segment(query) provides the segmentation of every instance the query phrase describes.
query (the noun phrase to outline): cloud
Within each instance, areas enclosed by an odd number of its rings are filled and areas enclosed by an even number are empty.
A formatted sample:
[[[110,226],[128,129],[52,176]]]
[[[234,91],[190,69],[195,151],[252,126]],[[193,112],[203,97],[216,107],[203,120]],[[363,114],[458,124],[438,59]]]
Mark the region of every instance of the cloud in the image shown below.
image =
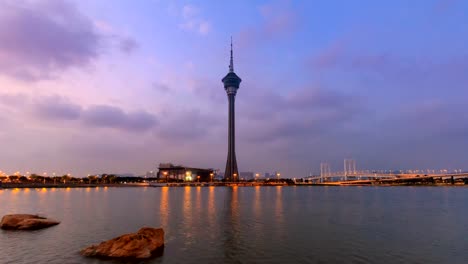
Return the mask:
[[[98,58],[103,48],[110,41],[114,40],[122,51],[128,53],[132,51],[138,46],[134,39],[116,34],[106,34],[103,26],[92,22],[88,17],[81,13],[73,3],[69,1],[54,0],[32,1],[20,0],[16,1],[0,1],[0,74],[24,81],[35,81],[56,78],[58,74],[70,68],[79,67],[85,67]]]
[[[127,37],[123,38],[123,36],[120,40],[120,47],[122,51],[126,53],[130,53],[137,49],[138,47],[138,43],[132,38]]]
[[[468,84],[468,79],[466,73],[468,70],[468,54],[461,53],[456,57],[451,57],[439,58],[428,56],[421,56],[417,57],[409,56],[404,56],[392,53],[359,53],[347,47],[345,41],[339,40],[324,49],[320,52],[309,58],[306,63],[312,72],[323,71],[335,71],[354,72],[356,76],[372,76],[382,78],[393,83],[395,82],[403,85],[418,84],[418,87],[439,86],[458,86],[464,83]]]
[[[300,111],[310,109],[314,110],[321,109],[331,109],[339,107],[342,108],[354,107],[358,100],[358,98],[352,96],[339,93],[336,91],[317,88],[309,88],[295,91],[290,94],[284,98],[284,107],[289,108],[295,109]]]
[[[183,29],[186,30],[199,33],[199,34],[204,35],[208,34],[212,28],[211,22],[202,17],[200,8],[190,4],[185,4],[182,8],[181,12],[182,22],[179,26]]]
[[[100,36],[95,32],[91,21],[79,12],[74,5],[67,1],[47,0],[34,2],[18,1],[3,1],[0,5],[0,74],[28,81],[51,78],[56,73],[71,67],[82,67],[97,57],[99,52]]]
[[[126,111],[119,107],[108,105],[93,105],[85,107],[72,102],[69,98],[57,95],[41,96],[34,97],[23,94],[0,94],[0,105],[4,105],[17,110],[28,110],[37,121],[73,121],[78,124],[82,124],[88,128],[110,128],[123,131],[132,132],[142,132],[147,131],[157,126],[158,120],[156,115],[143,110],[133,111]]]
[[[156,91],[164,93],[170,93],[172,90],[169,86],[163,83],[155,82],[152,84],[152,88]]]
[[[204,35],[208,34],[211,30],[212,27],[210,22],[202,20],[202,22],[201,20],[198,26],[198,30],[200,34]]]
[[[258,96],[254,96],[241,103],[239,116],[248,118],[240,121],[244,123],[239,126],[250,128],[241,131],[243,137],[247,140],[255,142],[263,142],[283,140],[292,141],[302,140],[305,138],[312,138],[323,135],[335,129],[346,130],[347,123],[363,116],[367,113],[366,107],[358,96],[348,95],[329,90],[314,88],[309,88],[293,91],[285,95],[281,95],[271,92],[265,91]]]
[[[337,65],[345,52],[346,52],[345,48],[346,48],[345,42],[342,40],[338,40],[333,43],[324,49],[317,55],[311,58],[308,63],[313,67],[319,69],[325,69],[333,67]]]
[[[77,120],[80,116],[82,111],[82,107],[76,104],[72,103],[67,99],[63,97],[55,95],[53,96],[42,97],[34,100],[33,105],[33,110],[36,115],[45,119],[60,120]]]
[[[184,5],[182,9],[182,17],[185,19],[190,19],[200,14],[200,9],[199,8],[194,6],[195,5],[186,4],[188,5]]]
[[[297,15],[290,6],[289,2],[283,1],[274,2],[261,6],[259,10],[264,20],[263,28],[262,30],[268,35],[274,35],[287,33],[294,29],[296,25],[297,21]]]
[[[299,17],[292,7],[290,1],[273,1],[268,4],[263,5],[259,7],[259,13],[262,19],[261,23],[257,25],[245,28],[239,33],[239,41],[240,45],[250,45],[264,41],[269,41],[294,33],[297,29]]]
[[[84,123],[89,126],[97,127],[101,127],[114,128],[129,131],[145,131],[153,127],[157,124],[157,119],[154,115],[144,111],[129,112],[125,112],[120,108],[114,106],[102,105],[93,105],[84,110],[82,114]]]
[[[226,99],[226,94],[221,85],[217,82],[210,79],[202,78],[190,78],[188,81],[187,86],[190,90],[193,95],[200,99],[208,101],[213,105],[224,104]]]
[[[192,109],[186,110],[178,110],[168,111],[164,119],[161,120],[161,124],[158,129],[156,134],[160,137],[166,140],[182,141],[181,140],[187,141],[198,140],[202,138],[208,139],[211,134],[220,124],[220,119],[215,114],[211,113],[205,114],[200,112],[200,110]]]
[[[400,141],[404,139],[408,141],[421,141],[438,140],[442,142],[452,140],[458,141],[459,143],[468,142],[468,114],[465,110],[464,104],[453,102],[452,103],[434,100],[426,100],[413,105],[409,105],[395,109],[395,113],[384,120],[386,121],[378,125],[384,134],[390,134],[386,137],[392,138],[396,141]],[[405,130],[394,130],[391,134],[383,131],[389,131],[391,125],[393,127],[405,128]]]
[[[0,105],[3,105],[11,107],[13,106],[19,107],[23,106],[25,103],[25,98],[27,98],[27,96],[26,95],[21,93],[14,94],[6,93],[2,93],[4,94],[0,94]]]
[[[136,50],[139,46],[139,43],[133,38],[128,36],[125,32],[121,32],[121,30],[117,29],[108,23],[104,21],[100,20],[96,20],[92,22],[94,26],[99,33],[101,37],[102,37],[109,41],[123,52],[129,54]]]
[[[451,166],[448,164],[460,164],[459,160],[451,160],[454,156],[446,155],[447,151],[460,156],[468,145],[468,116],[463,103],[421,100],[404,106],[394,105],[391,112],[371,108],[366,98],[357,94],[348,94],[322,88],[305,88],[283,95],[256,89],[260,94],[238,101],[237,122],[239,150],[248,156],[250,151],[264,152],[271,160],[277,159],[279,163],[283,159],[298,163],[302,170],[309,162],[329,161],[333,164],[339,164],[345,156],[357,159],[360,167],[375,168],[379,167],[390,168],[401,168],[419,166]],[[274,156],[268,151],[274,151]],[[313,167],[319,166],[316,162]]]

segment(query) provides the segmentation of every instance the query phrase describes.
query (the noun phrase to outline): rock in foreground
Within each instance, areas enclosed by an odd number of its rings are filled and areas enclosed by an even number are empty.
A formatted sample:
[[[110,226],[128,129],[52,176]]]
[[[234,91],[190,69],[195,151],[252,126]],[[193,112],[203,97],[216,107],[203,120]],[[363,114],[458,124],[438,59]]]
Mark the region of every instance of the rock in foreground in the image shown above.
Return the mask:
[[[98,245],[93,245],[80,251],[81,254],[88,257],[98,257],[121,258],[147,258],[151,257],[153,253],[164,246],[164,232],[162,228],[155,228],[143,227],[136,233],[126,234],[107,241],[103,242]]]
[[[8,230],[35,230],[57,225],[61,222],[57,221],[36,215],[26,214],[12,214],[10,215],[5,215],[2,219],[0,223],[0,228]]]

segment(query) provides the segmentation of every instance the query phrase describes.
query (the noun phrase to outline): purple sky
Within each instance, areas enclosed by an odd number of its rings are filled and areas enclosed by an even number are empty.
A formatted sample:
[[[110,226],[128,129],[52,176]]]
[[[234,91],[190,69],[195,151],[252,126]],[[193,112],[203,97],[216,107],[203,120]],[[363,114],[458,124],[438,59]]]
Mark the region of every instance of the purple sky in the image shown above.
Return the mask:
[[[220,79],[228,72],[230,35],[234,39],[235,71],[243,80],[236,99],[237,157],[240,171],[280,171],[283,177],[300,177],[319,172],[320,162],[329,162],[334,170],[342,170],[343,158],[355,158],[358,169],[467,169],[468,127],[468,2],[460,0],[341,1],[337,0],[293,1],[186,1],[178,0],[116,1],[2,0],[0,7],[0,172],[71,173],[77,177],[95,173],[134,173],[138,175],[155,168],[161,162],[224,169],[227,152],[227,98]]]

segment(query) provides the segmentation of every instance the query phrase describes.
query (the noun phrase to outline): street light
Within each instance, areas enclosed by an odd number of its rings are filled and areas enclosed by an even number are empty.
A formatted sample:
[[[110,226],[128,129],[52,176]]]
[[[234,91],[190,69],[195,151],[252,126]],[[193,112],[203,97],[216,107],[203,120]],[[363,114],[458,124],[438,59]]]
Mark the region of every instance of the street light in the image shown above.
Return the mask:
[[[210,178],[211,182],[213,182],[213,178],[214,174],[212,173],[210,173]]]
[[[198,174],[197,179],[199,183],[200,181],[200,176]]]
[[[236,181],[237,174],[235,172],[233,175],[233,181]]]
[[[163,174],[165,177],[166,178],[166,182],[168,182],[168,176],[167,178],[168,172],[166,171],[164,171]]]

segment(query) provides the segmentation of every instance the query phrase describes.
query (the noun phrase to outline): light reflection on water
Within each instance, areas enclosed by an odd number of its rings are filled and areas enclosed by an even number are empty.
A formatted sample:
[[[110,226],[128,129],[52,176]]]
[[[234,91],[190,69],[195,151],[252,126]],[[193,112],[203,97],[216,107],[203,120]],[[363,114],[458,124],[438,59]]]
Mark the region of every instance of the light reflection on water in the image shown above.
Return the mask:
[[[168,224],[168,220],[170,211],[169,204],[169,187],[162,187],[161,189],[160,208],[160,212],[161,222],[162,226],[167,226]]]
[[[212,187],[208,187],[208,198],[207,213],[208,225],[210,226],[214,226],[215,224],[216,207],[215,206],[215,187],[211,186]],[[213,238],[214,238],[212,235],[210,236]]]
[[[468,188],[397,187],[393,188],[371,187],[262,187],[255,187],[111,188],[46,189],[42,188],[0,190],[0,213],[38,213],[63,221],[60,225],[48,229],[30,232],[0,232],[0,263],[125,263],[118,261],[106,261],[83,258],[78,253],[81,248],[129,232],[134,232],[143,226],[164,227],[166,234],[166,246],[162,257],[144,261],[140,263],[468,263],[468,223]]]

